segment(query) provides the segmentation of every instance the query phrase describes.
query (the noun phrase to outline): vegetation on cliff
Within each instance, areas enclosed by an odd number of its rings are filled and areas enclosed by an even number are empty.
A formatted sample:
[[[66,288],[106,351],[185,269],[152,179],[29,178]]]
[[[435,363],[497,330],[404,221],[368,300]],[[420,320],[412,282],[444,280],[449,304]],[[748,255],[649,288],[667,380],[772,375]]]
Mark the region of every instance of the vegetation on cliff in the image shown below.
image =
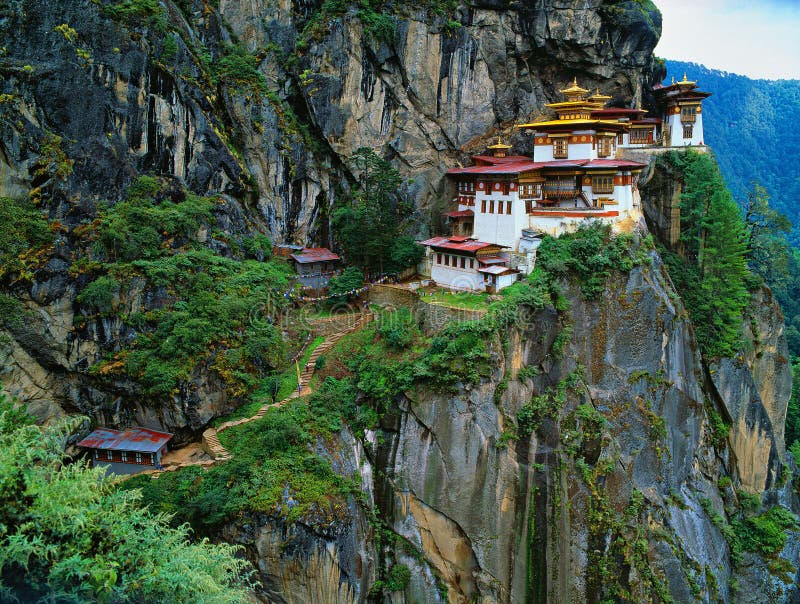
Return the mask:
[[[729,357],[735,355],[741,345],[743,312],[749,301],[748,287],[750,274],[747,267],[748,231],[740,210],[726,186],[712,155],[687,152],[670,152],[660,157],[658,161],[669,163],[682,174],[684,186],[680,201],[681,234],[678,251],[660,250],[671,276],[691,316],[700,348],[708,358]]]
[[[187,525],[169,527],[169,517],[144,509],[139,491],[119,490],[101,469],[89,469],[85,462],[65,463],[64,446],[67,435],[77,427],[77,418],[45,428],[35,426],[23,408],[16,407],[0,394],[0,598],[9,601],[185,602],[190,601],[247,602],[252,570],[248,562],[240,557],[240,547],[224,544],[212,545],[207,540],[191,543],[191,531]]]
[[[125,200],[101,210],[93,222],[78,227],[74,234],[92,245],[73,263],[71,271],[85,284],[76,299],[82,312],[77,327],[86,330],[95,321],[115,317],[131,335],[128,345],[108,351],[106,358],[92,369],[102,379],[126,374],[141,384],[144,392],[152,396],[168,396],[189,379],[198,363],[206,363],[221,375],[234,395],[241,395],[255,388],[261,375],[285,363],[288,347],[275,323],[286,303],[284,294],[289,288],[287,262],[268,260],[272,245],[262,236],[229,237],[213,229],[213,209],[220,200],[196,196],[157,178],[140,177],[129,189]],[[142,309],[136,297],[147,291],[154,303]],[[200,231],[211,231],[205,242],[201,240]],[[227,249],[233,258],[212,249]]]

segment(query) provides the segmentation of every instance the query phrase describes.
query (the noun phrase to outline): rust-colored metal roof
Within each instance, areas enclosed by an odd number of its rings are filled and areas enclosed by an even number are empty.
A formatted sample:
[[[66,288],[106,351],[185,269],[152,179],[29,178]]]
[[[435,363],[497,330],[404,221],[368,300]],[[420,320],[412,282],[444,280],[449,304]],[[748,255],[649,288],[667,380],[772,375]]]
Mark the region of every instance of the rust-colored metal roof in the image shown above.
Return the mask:
[[[498,264],[505,264],[508,260],[498,256],[484,256],[478,258],[479,263],[487,265]]]
[[[518,273],[518,270],[509,268],[505,266],[493,265],[494,266],[482,267],[477,269],[478,272],[487,274],[498,275],[513,273]]]
[[[460,210],[458,211],[453,211],[445,213],[446,216],[450,218],[465,218],[474,216],[474,212],[471,210]]]
[[[172,434],[160,432],[143,428],[129,428],[122,431],[106,428],[98,428],[76,444],[80,447],[95,449],[141,452],[155,452],[161,449],[173,436]]]
[[[303,264],[318,262],[340,260],[339,256],[332,252],[327,248],[305,248],[297,253],[291,254],[291,258],[297,262]]]
[[[473,253],[487,247],[496,247],[500,248],[509,246],[502,246],[498,244],[479,241],[470,238],[439,236],[421,242],[422,245],[443,249]]]

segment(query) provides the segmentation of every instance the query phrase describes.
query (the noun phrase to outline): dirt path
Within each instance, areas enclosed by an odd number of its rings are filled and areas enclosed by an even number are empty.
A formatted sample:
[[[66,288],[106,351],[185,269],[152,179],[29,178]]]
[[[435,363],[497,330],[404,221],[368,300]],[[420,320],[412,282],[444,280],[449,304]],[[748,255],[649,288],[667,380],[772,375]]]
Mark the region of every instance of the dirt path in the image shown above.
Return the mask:
[[[373,320],[373,315],[369,313],[363,315],[353,326],[346,330],[329,335],[312,353],[303,369],[300,378],[301,390],[294,390],[292,394],[277,403],[266,404],[260,408],[255,415],[237,420],[228,421],[215,428],[208,428],[203,433],[201,443],[192,443],[182,448],[167,452],[162,459],[162,468],[131,475],[151,474],[153,478],[157,478],[163,472],[174,471],[180,468],[195,465],[206,467],[231,459],[232,455],[221,443],[219,439],[219,434],[232,427],[253,421],[262,417],[272,408],[278,408],[299,397],[309,395],[312,391],[310,386],[315,370],[316,361],[333,347],[342,337],[359,329],[365,324]]]

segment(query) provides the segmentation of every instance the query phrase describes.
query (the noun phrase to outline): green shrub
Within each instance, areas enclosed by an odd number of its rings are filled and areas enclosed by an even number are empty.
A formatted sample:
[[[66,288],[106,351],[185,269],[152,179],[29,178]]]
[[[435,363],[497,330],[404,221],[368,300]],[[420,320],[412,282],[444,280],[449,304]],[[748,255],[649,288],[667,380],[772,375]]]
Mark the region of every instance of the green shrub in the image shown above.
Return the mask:
[[[777,556],[782,550],[786,542],[788,530],[796,530],[798,525],[798,517],[784,508],[776,506],[755,517],[734,521],[733,527],[741,546],[745,550],[771,557]]]
[[[9,273],[18,272],[25,273],[33,267],[36,260],[36,254],[54,241],[54,235],[42,213],[28,200],[0,197],[0,279]]]
[[[396,564],[392,566],[386,578],[386,589],[392,592],[404,590],[410,582],[411,572],[409,568],[402,564]]]
[[[169,247],[165,245],[165,239],[174,238],[191,239],[203,223],[211,221],[213,200],[188,193],[182,201],[175,202],[165,197],[161,198],[161,182],[154,178],[142,176],[129,187],[126,199],[101,212],[97,231],[98,239],[109,255],[116,259],[129,260],[151,258],[169,253]]]
[[[419,330],[413,319],[411,312],[406,308],[401,308],[394,312],[390,313],[383,313],[380,318],[380,325],[378,329],[381,336],[392,349],[401,350],[407,348],[415,339],[419,334]]]
[[[118,0],[101,5],[104,13],[111,18],[122,22],[130,26],[139,24],[151,26],[161,32],[165,32],[167,28],[166,14],[160,4],[158,0]]]
[[[641,245],[633,248],[634,238],[629,235],[612,236],[610,225],[593,222],[581,225],[575,233],[566,233],[557,238],[546,237],[537,251],[537,262],[543,271],[555,277],[566,277],[572,274],[577,276],[584,298],[595,299],[604,291],[606,281],[612,270],[623,272],[647,261],[647,246]]]
[[[265,94],[267,90],[267,84],[263,75],[258,71],[257,58],[249,53],[242,45],[226,47],[226,54],[221,57],[214,63],[213,74],[216,80],[220,83],[240,92],[256,94]]]
[[[83,305],[89,307],[96,312],[103,314],[109,313],[112,309],[115,298],[120,294],[120,283],[113,277],[107,275],[103,275],[90,283],[81,291],[77,297],[78,302]]]

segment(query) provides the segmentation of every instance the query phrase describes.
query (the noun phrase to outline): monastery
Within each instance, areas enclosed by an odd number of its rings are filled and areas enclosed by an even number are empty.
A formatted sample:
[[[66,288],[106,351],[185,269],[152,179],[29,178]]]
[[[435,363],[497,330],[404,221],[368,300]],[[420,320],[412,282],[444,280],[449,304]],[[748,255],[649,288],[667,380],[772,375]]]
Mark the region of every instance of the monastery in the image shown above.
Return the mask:
[[[517,125],[533,137],[534,157],[510,154],[511,146],[498,141],[488,147],[489,153],[472,157],[474,166],[449,170],[446,175],[455,181],[457,208],[446,214],[452,235],[429,239],[421,243],[427,247],[426,271],[436,283],[453,289],[497,292],[532,270],[536,250],[544,234],[556,236],[575,229],[585,220],[599,220],[609,223],[640,219],[641,212],[637,181],[646,164],[625,159],[625,148],[682,147],[703,145],[702,102],[710,93],[701,92],[685,75],[682,81],[654,88],[662,117],[646,117],[643,109],[605,107],[611,97],[581,88],[576,81],[561,91],[566,100],[546,105],[556,113],[555,119]]]

